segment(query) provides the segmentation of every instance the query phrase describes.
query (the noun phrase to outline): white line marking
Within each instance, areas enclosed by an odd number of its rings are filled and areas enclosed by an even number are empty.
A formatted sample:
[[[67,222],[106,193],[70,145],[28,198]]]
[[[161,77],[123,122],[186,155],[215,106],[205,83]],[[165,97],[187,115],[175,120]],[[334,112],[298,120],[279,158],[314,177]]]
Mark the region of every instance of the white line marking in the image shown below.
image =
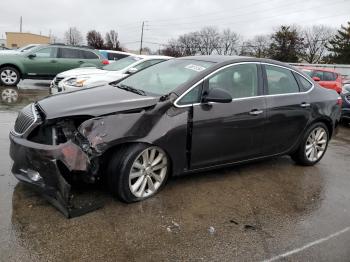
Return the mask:
[[[349,231],[350,229],[350,227],[347,227],[342,230],[328,236],[312,242],[304,246],[287,252],[263,261],[264,262],[272,262],[289,256],[300,252],[311,247],[322,243],[336,237]]]

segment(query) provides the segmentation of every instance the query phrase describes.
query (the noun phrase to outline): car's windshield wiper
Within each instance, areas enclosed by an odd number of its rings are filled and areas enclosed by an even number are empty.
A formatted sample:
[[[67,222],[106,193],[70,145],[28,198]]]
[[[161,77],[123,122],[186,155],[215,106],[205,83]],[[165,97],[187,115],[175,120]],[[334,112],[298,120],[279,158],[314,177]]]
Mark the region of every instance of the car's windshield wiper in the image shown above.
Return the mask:
[[[118,84],[120,85],[114,85],[118,88],[128,91],[141,95],[146,96],[146,93],[142,90],[140,90],[130,86],[122,84]]]

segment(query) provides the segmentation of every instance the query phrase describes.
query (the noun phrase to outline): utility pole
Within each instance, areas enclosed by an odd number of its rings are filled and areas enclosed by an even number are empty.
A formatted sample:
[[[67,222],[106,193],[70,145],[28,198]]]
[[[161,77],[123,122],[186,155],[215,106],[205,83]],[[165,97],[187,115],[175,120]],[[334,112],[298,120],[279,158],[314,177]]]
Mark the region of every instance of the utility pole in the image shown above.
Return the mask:
[[[22,34],[22,16],[20,16],[20,31]]]
[[[140,48],[140,54],[142,54],[142,50],[143,40],[144,27],[145,23],[143,20],[142,25],[141,35]]]

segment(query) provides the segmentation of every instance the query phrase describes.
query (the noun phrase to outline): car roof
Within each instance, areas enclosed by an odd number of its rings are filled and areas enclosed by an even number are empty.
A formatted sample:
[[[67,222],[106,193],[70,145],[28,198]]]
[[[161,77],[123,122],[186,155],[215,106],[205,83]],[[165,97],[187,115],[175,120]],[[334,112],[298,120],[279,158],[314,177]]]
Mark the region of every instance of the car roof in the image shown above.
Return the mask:
[[[201,55],[197,56],[190,56],[178,58],[176,59],[195,60],[204,61],[216,63],[222,65],[222,64],[226,64],[242,62],[253,62],[268,63],[278,65],[289,68],[294,70],[297,69],[297,68],[288,64],[274,60],[270,59],[244,56],[236,56],[216,55]]]

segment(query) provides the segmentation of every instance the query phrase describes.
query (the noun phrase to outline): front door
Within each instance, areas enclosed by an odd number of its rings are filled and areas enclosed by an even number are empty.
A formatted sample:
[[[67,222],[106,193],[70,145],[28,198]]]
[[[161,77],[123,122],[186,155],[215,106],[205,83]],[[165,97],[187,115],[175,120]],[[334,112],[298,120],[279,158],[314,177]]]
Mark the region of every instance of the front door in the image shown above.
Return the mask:
[[[229,92],[233,98],[232,103],[218,103],[198,104],[193,106],[193,123],[191,153],[191,168],[194,169],[212,165],[216,165],[250,159],[260,156],[262,148],[264,133],[264,125],[266,120],[265,103],[265,99],[262,95],[262,75],[260,69],[260,65],[253,63],[240,63],[231,65],[219,71],[206,80],[205,85],[207,89],[220,88]]]
[[[52,77],[56,75],[57,73],[57,48],[55,47],[45,47],[43,48],[35,51],[31,53],[25,58],[24,63],[26,74],[30,77],[36,78],[39,77]],[[31,55],[35,55],[36,56],[31,56]]]

